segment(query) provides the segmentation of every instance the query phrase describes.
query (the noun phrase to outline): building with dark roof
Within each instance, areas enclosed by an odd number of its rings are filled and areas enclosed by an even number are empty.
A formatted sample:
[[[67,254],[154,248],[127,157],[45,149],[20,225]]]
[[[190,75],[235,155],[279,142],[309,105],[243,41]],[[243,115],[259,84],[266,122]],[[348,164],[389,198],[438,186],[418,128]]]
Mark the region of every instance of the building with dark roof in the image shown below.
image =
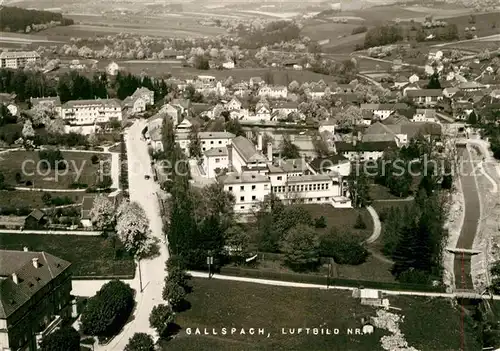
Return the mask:
[[[343,156],[351,161],[375,161],[381,158],[384,152],[391,149],[393,150],[397,149],[397,145],[395,141],[367,141],[359,142],[355,140],[351,143],[345,142],[341,142],[335,143],[336,152]]]
[[[45,336],[54,330],[61,322],[63,317],[69,316],[70,312],[71,293],[71,276],[70,263],[46,252],[30,252],[26,247],[23,251],[0,250],[0,350],[37,350],[38,342]]]

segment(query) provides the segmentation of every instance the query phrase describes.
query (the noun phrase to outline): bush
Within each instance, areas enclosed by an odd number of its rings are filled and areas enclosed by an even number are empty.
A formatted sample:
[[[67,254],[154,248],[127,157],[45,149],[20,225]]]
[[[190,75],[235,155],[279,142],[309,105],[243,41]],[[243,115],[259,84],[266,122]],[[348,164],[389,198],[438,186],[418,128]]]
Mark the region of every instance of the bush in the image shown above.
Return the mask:
[[[365,26],[359,26],[355,28],[352,31],[352,35],[354,35],[362,33],[367,32],[367,27]]]
[[[323,236],[321,240],[320,247],[321,256],[326,257],[331,257],[339,264],[358,265],[364,263],[370,254],[366,249],[363,244],[362,244],[348,232],[340,234],[333,232],[328,235]]]
[[[365,229],[367,228],[366,224],[363,219],[361,215],[362,214],[358,214],[355,225],[354,226],[355,229]]]
[[[92,165],[93,164],[97,164],[99,161],[99,157],[97,155],[93,155],[91,158]]]
[[[129,340],[128,344],[125,347],[124,351],[154,351],[154,342],[151,336],[145,333],[135,333]]]
[[[63,327],[44,337],[40,345],[40,351],[80,351],[80,335],[74,328],[70,327]]]
[[[74,182],[67,187],[70,189],[84,189],[88,188],[88,184],[84,183]]]
[[[174,282],[166,280],[167,281],[163,290],[163,299],[168,301],[174,311],[179,311],[185,302],[186,292],[184,288],[178,284]]]
[[[102,287],[95,296],[89,299],[86,307],[81,316],[81,322],[82,330],[85,334],[103,337],[109,337],[117,334],[127,320],[134,306],[134,296],[133,291],[129,285],[117,280],[113,280]]]
[[[66,169],[67,165],[65,161],[61,151],[58,149],[50,149],[46,150],[39,150],[38,154],[40,161],[44,161],[41,164],[43,169],[49,169],[53,170],[57,169],[62,170]]]
[[[326,220],[324,216],[321,216],[315,219],[315,228],[326,228],[327,226]]]

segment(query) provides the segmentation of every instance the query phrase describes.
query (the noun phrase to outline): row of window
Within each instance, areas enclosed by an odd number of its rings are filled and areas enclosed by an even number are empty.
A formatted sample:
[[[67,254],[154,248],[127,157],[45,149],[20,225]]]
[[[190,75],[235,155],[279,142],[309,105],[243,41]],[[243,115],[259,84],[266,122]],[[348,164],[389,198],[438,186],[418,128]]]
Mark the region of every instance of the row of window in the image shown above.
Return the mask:
[[[256,190],[256,185],[252,185],[251,188],[252,191]],[[240,191],[245,191],[245,186],[240,186]],[[228,190],[231,191],[233,191],[233,187],[231,186],[229,186]]]
[[[240,196],[239,202],[245,202],[245,198],[244,196]],[[258,200],[257,199],[257,198],[254,194],[252,197],[251,195],[251,200],[254,201]]]
[[[288,192],[296,192],[313,191],[328,190],[329,188],[329,183],[323,183],[319,184],[309,184],[282,186],[274,186],[273,188],[273,192],[279,193],[287,191]]]
[[[214,143],[213,139],[212,141],[211,139],[210,144],[213,145]],[[220,140],[219,139],[218,144],[222,144],[222,141]],[[202,141],[201,144],[205,144],[205,141]]]

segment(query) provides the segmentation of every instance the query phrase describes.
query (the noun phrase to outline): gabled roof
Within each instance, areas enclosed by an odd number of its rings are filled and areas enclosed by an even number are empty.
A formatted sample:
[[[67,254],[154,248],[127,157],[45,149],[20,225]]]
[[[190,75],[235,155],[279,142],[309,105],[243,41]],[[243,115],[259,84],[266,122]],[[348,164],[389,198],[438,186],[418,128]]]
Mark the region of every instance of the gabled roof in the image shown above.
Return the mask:
[[[32,217],[38,221],[40,221],[45,215],[46,214],[42,211],[38,209],[34,209],[28,216],[28,217]]]
[[[390,149],[396,149],[397,147],[395,141],[375,141],[371,142],[357,142],[356,144],[345,142],[339,142],[335,143],[336,148],[337,152],[363,151],[367,152],[374,151],[384,151]]]
[[[238,136],[232,140],[232,144],[235,150],[238,152],[245,162],[266,162],[267,160],[263,155],[258,152],[252,142],[246,138],[242,136]]]
[[[56,106],[61,106],[60,96],[55,96],[53,97],[45,97],[35,98],[31,97],[30,100],[31,105],[34,107],[40,104],[50,103]]]
[[[334,154],[327,157],[320,158],[318,157],[314,159],[309,163],[312,168],[317,172],[323,172],[329,166],[335,165],[347,162],[349,162],[350,161],[343,156],[339,154]]]
[[[222,131],[224,132],[199,132],[198,135],[200,139],[231,139],[235,137],[236,136],[232,133]]]
[[[406,93],[408,97],[422,97],[420,96],[429,97],[435,97],[442,96],[442,89],[421,89],[417,90],[408,90]]]
[[[215,147],[217,148],[212,148],[204,152],[204,154],[208,157],[227,156],[228,156],[228,152],[226,147]]]
[[[261,174],[252,173],[248,172],[249,173],[243,172],[245,173],[228,173],[218,179],[224,184],[234,184],[255,183],[265,183],[270,182],[268,177]]]
[[[33,57],[40,58],[40,54],[39,54],[35,51],[5,51],[0,54],[0,59],[19,58],[24,58]]]
[[[5,279],[0,279],[0,319],[6,319],[27,302],[40,290],[50,283],[51,281],[69,268],[71,264],[64,260],[45,252],[31,252],[8,250],[0,250],[0,276]],[[12,277],[13,272],[17,275],[18,283],[16,284]],[[35,267],[32,260],[38,258],[38,268]]]

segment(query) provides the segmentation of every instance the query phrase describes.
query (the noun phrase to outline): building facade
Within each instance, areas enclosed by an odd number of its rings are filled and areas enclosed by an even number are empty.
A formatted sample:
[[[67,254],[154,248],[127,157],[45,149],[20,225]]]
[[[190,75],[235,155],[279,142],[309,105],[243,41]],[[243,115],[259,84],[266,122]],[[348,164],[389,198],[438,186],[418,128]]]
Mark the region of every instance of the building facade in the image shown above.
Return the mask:
[[[0,55],[0,68],[9,68],[16,69],[25,67],[28,63],[36,63],[40,61],[41,57],[37,52],[33,51],[25,52],[16,51],[12,52],[2,52]]]
[[[45,252],[29,252],[27,248],[23,251],[0,250],[0,300],[1,304],[0,313],[0,350],[11,350],[34,351],[38,349],[38,344],[43,337],[55,330],[61,322],[63,318],[69,316],[71,312],[71,276],[70,263]]]
[[[89,125],[93,125],[99,123],[106,123],[113,119],[121,121],[123,117],[121,102],[115,99],[97,99],[95,100],[74,100],[66,102],[62,107],[62,118],[68,121],[70,125],[82,126]]]

